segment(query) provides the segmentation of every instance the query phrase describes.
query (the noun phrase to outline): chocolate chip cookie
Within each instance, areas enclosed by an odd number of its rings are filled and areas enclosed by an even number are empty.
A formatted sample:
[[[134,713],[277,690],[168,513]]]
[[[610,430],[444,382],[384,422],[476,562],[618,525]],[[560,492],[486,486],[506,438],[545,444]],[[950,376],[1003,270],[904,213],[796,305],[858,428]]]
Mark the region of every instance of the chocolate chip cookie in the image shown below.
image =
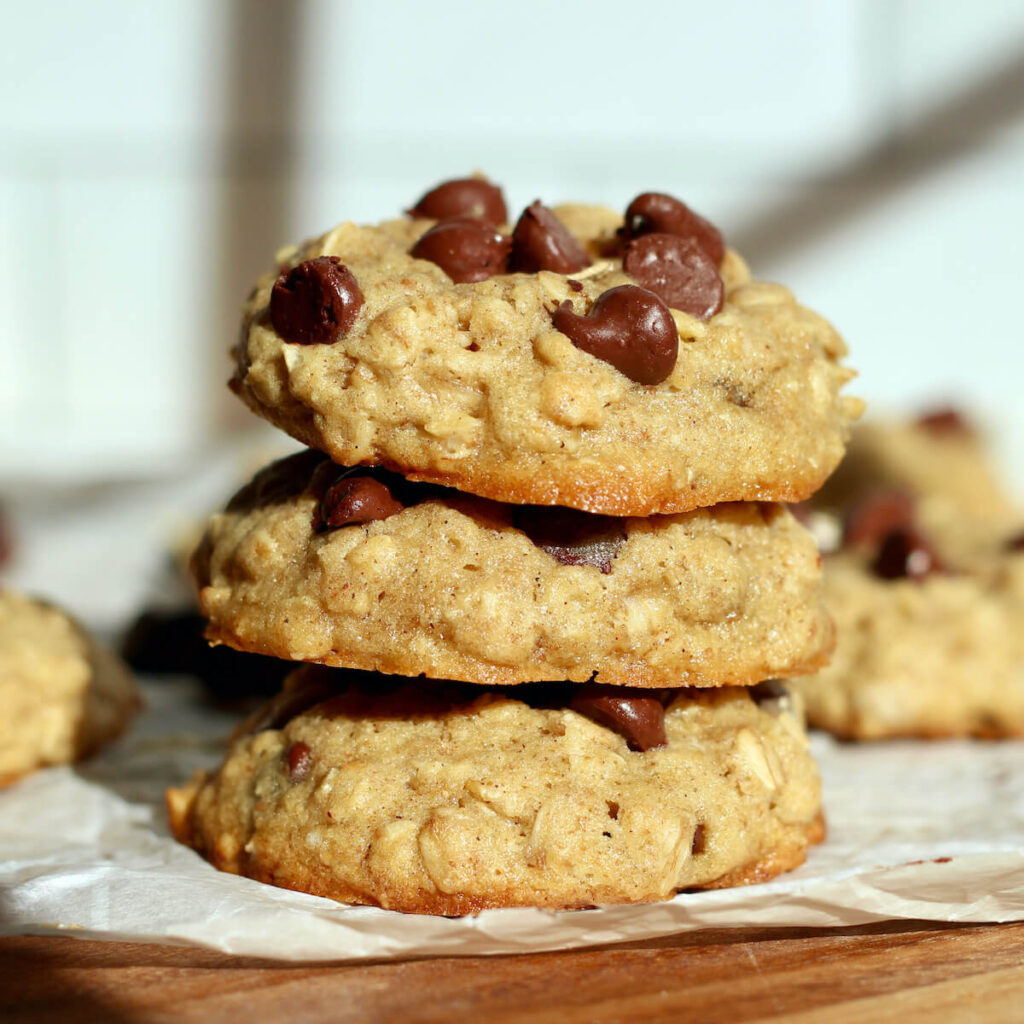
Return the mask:
[[[838,641],[831,664],[816,676],[793,684],[804,694],[811,723],[848,738],[973,736],[996,737],[1024,734],[1024,518],[999,484],[977,433],[960,415],[933,413],[913,423],[872,425],[855,431],[849,459],[819,499],[828,510],[810,513],[826,524],[831,516],[840,546],[825,559],[826,600],[836,620]]]
[[[265,468],[212,522],[192,562],[210,638],[239,648],[292,660],[491,684],[567,679],[652,687],[742,685],[773,676],[811,671],[825,663],[834,637],[820,594],[820,560],[811,536],[779,504],[735,503],[673,516],[620,519],[565,509],[503,505],[372,469],[345,470],[311,449]]]
[[[0,786],[41,766],[71,762],[86,756],[121,732],[138,706],[137,692],[129,674],[114,655],[97,645],[84,629],[60,610],[48,604],[8,591],[0,591]]]
[[[839,364],[846,347],[831,325],[780,286],[756,281],[715,227],[671,196],[645,192],[621,216],[598,207],[530,205],[511,226],[501,192],[488,182],[467,179],[443,184],[419,199],[405,218],[366,228],[347,223],[280,256],[278,268],[258,282],[246,304],[232,387],[253,410],[342,465],[379,465],[409,477],[516,504],[559,505],[618,517],[673,513],[735,500],[799,501],[811,495],[837,464],[860,401],[839,394],[852,372]]]
[[[505,692],[451,684],[428,685],[321,668],[303,668],[291,677],[283,695],[235,737],[222,768],[167,794],[173,833],[223,870],[336,899],[410,912],[459,915],[493,907],[536,906],[566,908],[667,899],[677,890],[759,882],[802,863],[808,844],[823,838],[818,772],[810,756],[798,706],[779,685],[754,689],[670,690],[655,696],[618,689],[618,707],[610,710],[604,689],[548,684]]]

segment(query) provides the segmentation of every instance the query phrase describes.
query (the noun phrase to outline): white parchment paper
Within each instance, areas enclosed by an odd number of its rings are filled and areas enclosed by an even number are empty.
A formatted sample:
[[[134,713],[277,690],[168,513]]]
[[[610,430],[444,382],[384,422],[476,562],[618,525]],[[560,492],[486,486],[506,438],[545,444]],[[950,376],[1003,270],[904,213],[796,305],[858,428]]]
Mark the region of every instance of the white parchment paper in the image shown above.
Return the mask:
[[[679,896],[664,904],[565,912],[524,909],[489,911],[471,918],[441,919],[347,906],[218,872],[169,837],[162,805],[163,788],[217,762],[234,717],[204,708],[196,687],[181,680],[147,686],[148,707],[137,727],[114,748],[86,765],[41,771],[0,793],[0,931],[203,945],[229,953],[289,959],[341,959],[492,954],[559,949],[655,937],[691,929],[736,926],[844,926],[894,918],[968,922],[1024,920],[1024,743],[908,742],[855,746],[816,737],[814,746],[824,777],[829,836],[799,870],[763,885]]]

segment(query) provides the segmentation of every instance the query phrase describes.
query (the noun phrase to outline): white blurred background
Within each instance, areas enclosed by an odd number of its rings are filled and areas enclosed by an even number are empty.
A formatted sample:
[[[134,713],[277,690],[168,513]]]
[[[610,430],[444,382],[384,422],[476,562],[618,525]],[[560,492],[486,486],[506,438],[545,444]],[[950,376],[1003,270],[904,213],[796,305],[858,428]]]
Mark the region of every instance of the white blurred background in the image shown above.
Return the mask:
[[[278,246],[347,219],[372,220],[396,214],[439,180],[480,168],[504,186],[513,210],[535,198],[597,200],[620,208],[643,189],[670,191],[716,222],[762,277],[781,280],[840,327],[862,376],[852,388],[877,408],[908,409],[951,398],[986,421],[1019,485],[1024,473],[1024,412],[1021,407],[1024,198],[1024,3],[1017,0],[776,0],[772,3],[674,0],[578,3],[390,0],[144,0],[4,0],[0,12],[0,498],[31,484],[146,479],[188,471],[211,445],[256,424],[224,387],[239,304]]]

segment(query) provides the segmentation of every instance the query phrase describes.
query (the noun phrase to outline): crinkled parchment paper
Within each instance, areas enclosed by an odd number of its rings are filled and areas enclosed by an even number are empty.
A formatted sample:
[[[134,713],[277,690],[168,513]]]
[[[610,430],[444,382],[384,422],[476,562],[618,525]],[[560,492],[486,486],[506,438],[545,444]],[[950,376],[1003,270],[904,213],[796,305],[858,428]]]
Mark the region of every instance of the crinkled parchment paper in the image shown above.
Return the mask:
[[[172,681],[147,687],[148,708],[138,726],[115,747],[82,767],[42,770],[0,793],[0,931],[204,945],[229,953],[292,959],[333,959],[494,954],[559,949],[648,938],[696,928],[738,926],[843,926],[893,918],[969,922],[1024,920],[1024,743],[931,742],[841,745],[817,736],[814,747],[824,776],[829,837],[799,870],[763,885],[679,896],[664,904],[564,912],[523,909],[489,911],[462,919],[430,918],[344,905],[218,872],[169,837],[162,804],[163,788],[215,763],[234,718],[204,708],[192,684]]]

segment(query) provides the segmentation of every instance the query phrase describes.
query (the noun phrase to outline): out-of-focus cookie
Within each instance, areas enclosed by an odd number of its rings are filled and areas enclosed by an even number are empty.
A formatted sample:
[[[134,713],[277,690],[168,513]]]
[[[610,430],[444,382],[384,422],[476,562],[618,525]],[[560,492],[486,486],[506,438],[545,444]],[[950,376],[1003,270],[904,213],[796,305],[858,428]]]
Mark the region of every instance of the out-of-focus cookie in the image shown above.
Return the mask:
[[[236,737],[220,770],[167,793],[173,832],[220,869],[339,900],[419,913],[458,915],[501,906],[571,907],[664,900],[680,889],[716,887],[762,881],[803,862],[808,844],[821,840],[820,787],[797,705],[777,683],[753,689],[643,691],[547,684],[502,693],[454,684],[425,685],[308,666],[293,675],[280,698]]]
[[[1024,735],[1024,559],[1021,530],[1024,519],[1000,486],[976,432],[958,415],[945,411],[905,425],[857,428],[849,461],[819,499],[830,511],[810,513],[818,528],[830,521],[839,548],[825,558],[826,599],[837,625],[837,644],[831,663],[817,675],[794,683],[805,697],[810,723],[847,738],[974,736],[993,737]]]
[[[786,288],[753,280],[740,257],[726,247],[716,229],[672,197],[647,194],[632,202],[625,218],[599,207],[530,205],[512,230],[489,221],[503,210],[494,197],[448,195],[444,202],[417,203],[409,218],[366,228],[347,223],[278,257],[278,269],[260,279],[246,304],[232,388],[260,415],[343,465],[380,465],[405,475],[505,502],[565,506],[611,515],[673,513],[735,500],[799,501],[809,496],[836,466],[861,402],[839,394],[852,372],[839,364],[846,347],[828,321],[798,304]]]
[[[235,647],[284,659],[490,684],[569,679],[654,687],[744,685],[775,676],[812,671],[826,661],[834,637],[821,597],[820,558],[810,535],[779,505],[737,503],[651,519],[616,519],[563,509],[504,506],[375,470],[342,470],[320,453],[308,451],[271,465],[235,496],[224,513],[213,518],[193,561],[202,612],[209,618],[208,637]]]
[[[41,766],[71,762],[88,755],[121,732],[137,709],[138,699],[133,681],[117,657],[98,645],[72,618],[51,605],[8,591],[0,591],[0,786]]]

